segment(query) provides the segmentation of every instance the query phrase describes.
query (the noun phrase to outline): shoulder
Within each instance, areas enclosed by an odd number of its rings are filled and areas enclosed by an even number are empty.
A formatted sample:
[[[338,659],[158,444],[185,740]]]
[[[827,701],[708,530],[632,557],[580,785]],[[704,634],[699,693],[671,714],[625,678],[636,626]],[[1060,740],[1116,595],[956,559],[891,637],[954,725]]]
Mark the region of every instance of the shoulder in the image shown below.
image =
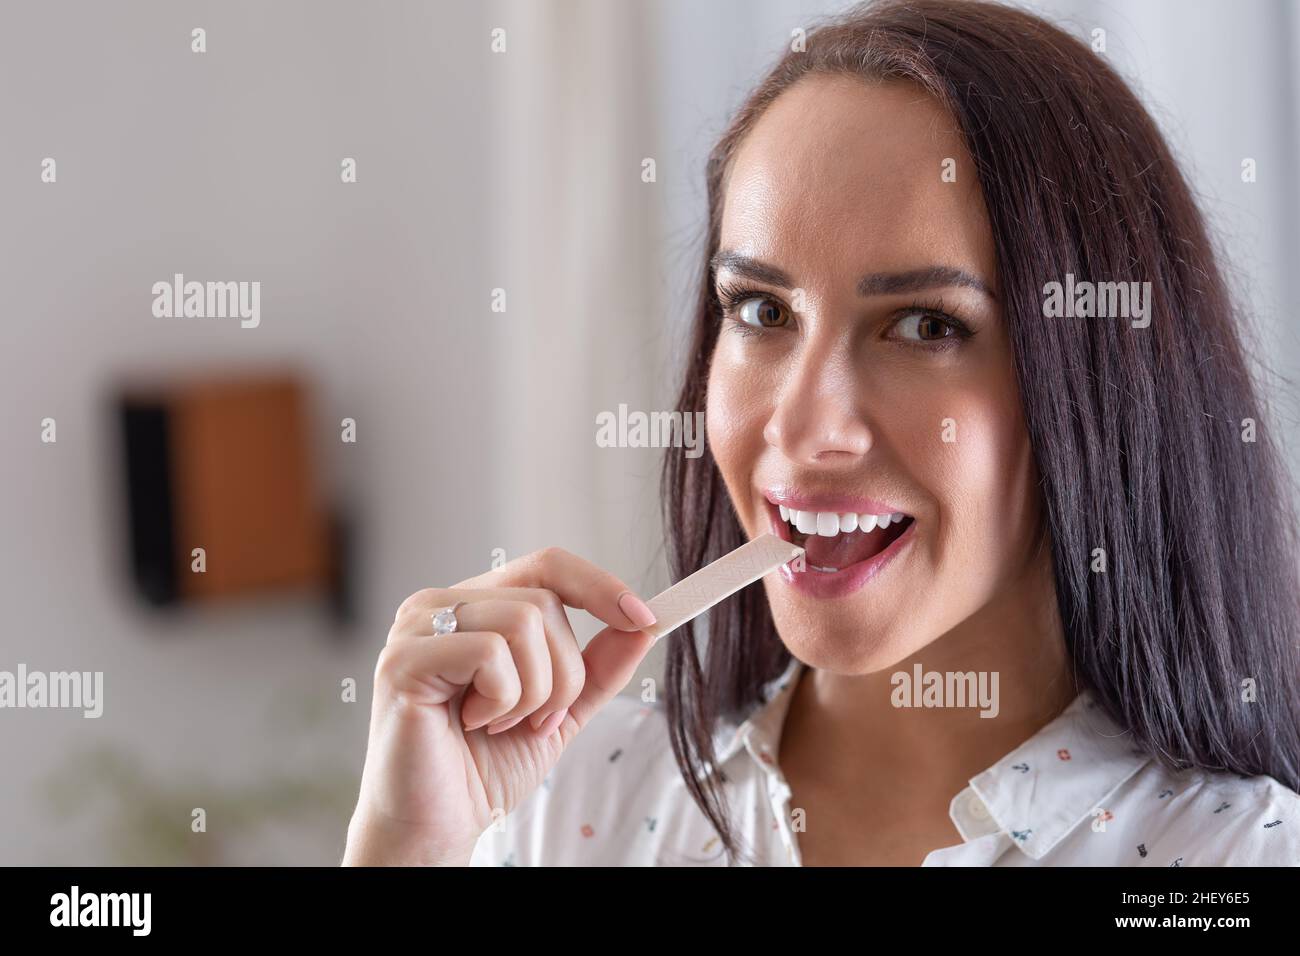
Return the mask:
[[[1140,849],[1160,849],[1159,856],[1164,865],[1237,866],[1300,866],[1300,795],[1270,776],[1245,776],[1196,768],[1173,772],[1152,761],[1135,777],[1130,795],[1145,838]]]
[[[639,698],[621,693],[595,715],[574,739],[538,789],[480,837],[471,861],[471,866],[602,865],[653,863],[652,840],[645,838],[654,828],[663,803],[677,799],[680,775],[669,744],[666,719],[661,705],[643,703]]]

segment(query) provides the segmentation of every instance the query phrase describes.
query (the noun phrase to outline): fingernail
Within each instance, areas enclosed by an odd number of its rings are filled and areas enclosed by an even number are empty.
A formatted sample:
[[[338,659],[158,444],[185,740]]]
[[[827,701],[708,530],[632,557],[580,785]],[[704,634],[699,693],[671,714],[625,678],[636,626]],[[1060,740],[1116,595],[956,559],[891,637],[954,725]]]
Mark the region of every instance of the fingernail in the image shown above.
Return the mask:
[[[546,712],[538,711],[529,720],[530,725],[535,731],[539,729],[543,722],[554,712]]]
[[[538,734],[543,737],[548,737],[557,729],[564,719],[568,712],[568,708],[552,713],[538,728]]]
[[[502,718],[488,725],[487,734],[496,734],[512,727],[523,719],[524,714],[513,718]]]
[[[656,622],[656,617],[647,605],[638,597],[630,591],[626,591],[618,598],[618,605],[631,622],[639,628],[650,626]]]

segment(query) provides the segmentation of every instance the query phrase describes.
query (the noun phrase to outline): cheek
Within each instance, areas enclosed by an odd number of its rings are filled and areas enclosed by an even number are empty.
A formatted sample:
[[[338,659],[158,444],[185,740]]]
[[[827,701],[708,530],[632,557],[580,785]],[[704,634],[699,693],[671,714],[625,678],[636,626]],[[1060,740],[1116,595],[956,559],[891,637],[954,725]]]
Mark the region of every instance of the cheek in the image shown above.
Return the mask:
[[[746,496],[736,495],[737,488],[744,486],[764,446],[763,430],[772,413],[765,397],[773,394],[763,369],[756,363],[745,360],[733,343],[728,343],[725,331],[714,352],[709,371],[706,411],[706,431],[709,445],[724,480],[738,506]]]
[[[936,390],[908,405],[909,433],[915,446],[902,452],[916,479],[928,488],[938,507],[934,555],[937,561],[960,560],[967,574],[977,568],[999,575],[1025,556],[1036,526],[1037,514],[1030,449],[1015,384],[1000,377],[945,390]]]

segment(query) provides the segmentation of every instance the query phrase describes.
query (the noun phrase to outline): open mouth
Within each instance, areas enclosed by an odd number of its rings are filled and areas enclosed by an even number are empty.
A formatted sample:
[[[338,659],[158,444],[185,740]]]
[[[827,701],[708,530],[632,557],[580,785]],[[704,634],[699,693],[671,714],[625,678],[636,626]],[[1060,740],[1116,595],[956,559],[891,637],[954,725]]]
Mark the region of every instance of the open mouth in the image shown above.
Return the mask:
[[[883,552],[906,532],[915,519],[902,512],[878,514],[847,512],[800,511],[768,502],[773,511],[779,513],[780,521],[774,520],[779,536],[805,549],[806,569],[826,574],[835,573],[868,560]]]

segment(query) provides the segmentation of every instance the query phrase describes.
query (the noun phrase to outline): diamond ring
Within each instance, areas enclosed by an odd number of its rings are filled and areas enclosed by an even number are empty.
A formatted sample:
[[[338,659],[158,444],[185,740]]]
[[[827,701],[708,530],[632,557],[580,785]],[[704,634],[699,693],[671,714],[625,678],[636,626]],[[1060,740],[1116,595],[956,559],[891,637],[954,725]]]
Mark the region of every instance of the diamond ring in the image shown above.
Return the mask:
[[[458,627],[458,621],[455,612],[467,602],[458,600],[454,605],[443,608],[434,614],[432,618],[432,623],[435,636],[441,636],[455,632]]]

